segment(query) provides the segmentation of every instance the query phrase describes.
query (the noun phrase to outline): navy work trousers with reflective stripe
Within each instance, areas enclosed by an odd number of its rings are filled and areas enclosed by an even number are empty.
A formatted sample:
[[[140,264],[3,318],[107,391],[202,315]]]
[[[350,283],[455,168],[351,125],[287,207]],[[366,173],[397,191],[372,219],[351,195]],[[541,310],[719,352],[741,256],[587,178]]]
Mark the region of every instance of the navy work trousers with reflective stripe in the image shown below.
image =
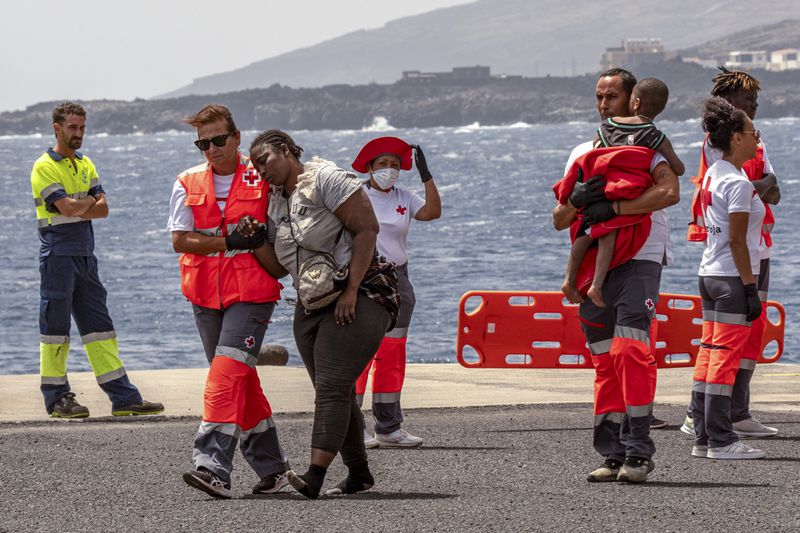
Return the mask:
[[[655,446],[650,436],[649,426],[652,418],[652,396],[655,390],[655,360],[651,353],[648,358],[637,357],[630,347],[632,338],[653,348],[649,338],[658,298],[662,266],[656,261],[632,260],[609,271],[603,288],[604,308],[597,307],[586,297],[579,310],[581,326],[592,351],[595,368],[595,422],[593,443],[596,451],[604,457],[619,460],[629,456],[649,459],[655,453]],[[625,377],[646,375],[649,377],[634,383],[626,383]],[[647,398],[646,403],[642,403],[641,397]]]
[[[69,337],[71,325],[70,317],[74,317],[75,323],[81,336],[93,333],[114,331],[114,327],[106,305],[107,293],[98,276],[98,265],[96,256],[60,256],[51,254],[40,258],[41,283],[40,288],[40,334],[44,336],[60,336]],[[143,401],[139,392],[126,375],[100,384],[99,385],[112,402],[112,410]],[[61,384],[42,384],[41,388],[48,413],[52,412],[53,405],[66,393],[71,390],[67,379]]]
[[[356,384],[357,402],[363,406],[363,399],[370,371],[372,367],[372,410],[374,421],[374,432],[381,434],[389,434],[400,429],[403,421],[403,413],[400,400],[405,375],[406,357],[406,340],[416,301],[414,290],[408,275],[408,264],[395,266],[398,275],[400,298],[400,306],[394,328],[386,333],[385,337],[374,358],[369,363]]]
[[[225,402],[230,413],[236,413],[235,422],[219,423],[207,421],[208,416],[213,417],[216,411],[206,403],[204,409],[204,419],[196,436],[193,451],[193,461],[196,467],[207,468],[226,481],[230,481],[237,441],[244,458],[260,478],[289,470],[289,462],[281,446],[266,398],[255,370],[251,370],[246,376],[224,375],[222,380],[215,384],[214,400]],[[224,309],[215,309],[193,305],[195,319],[208,361],[212,363],[215,357],[230,357],[251,367],[255,366],[268,325],[276,304],[272,302],[265,303],[237,302]],[[209,384],[206,389],[206,402],[208,402]]]

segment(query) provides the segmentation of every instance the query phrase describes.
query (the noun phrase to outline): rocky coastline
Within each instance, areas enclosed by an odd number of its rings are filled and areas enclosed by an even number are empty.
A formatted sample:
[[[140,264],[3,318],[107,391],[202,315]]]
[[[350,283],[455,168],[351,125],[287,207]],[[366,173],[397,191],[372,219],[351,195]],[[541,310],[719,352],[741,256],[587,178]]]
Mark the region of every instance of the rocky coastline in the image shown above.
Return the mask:
[[[369,126],[377,116],[385,117],[392,126],[399,128],[469,125],[477,122],[483,125],[500,125],[517,123],[551,123],[582,120],[596,121],[593,90],[595,74],[576,77],[554,77],[534,78],[508,77],[470,83],[335,85],[318,88],[292,88],[278,85],[215,95],[188,96],[168,99],[122,101],[96,100],[83,102],[90,114],[92,133],[125,134],[187,129],[181,120],[210,101],[230,106],[240,129],[334,130],[359,129]],[[700,103],[707,95],[716,71],[680,61],[670,61],[639,69],[635,74],[640,78],[655,76],[665,81],[670,87],[670,103],[659,119],[684,120],[697,117]],[[752,71],[762,84],[759,118],[775,118],[800,115],[800,94],[795,90],[800,83],[800,71],[773,72]],[[43,102],[18,111],[0,113],[0,135],[19,135],[51,132],[50,113],[55,102]]]

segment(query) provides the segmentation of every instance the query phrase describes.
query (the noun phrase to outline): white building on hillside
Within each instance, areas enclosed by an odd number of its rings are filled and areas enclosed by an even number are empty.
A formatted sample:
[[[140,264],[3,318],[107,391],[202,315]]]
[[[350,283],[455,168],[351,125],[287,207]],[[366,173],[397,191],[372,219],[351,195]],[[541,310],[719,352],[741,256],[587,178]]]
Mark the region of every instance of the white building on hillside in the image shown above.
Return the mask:
[[[766,69],[776,71],[793,70],[800,69],[800,63],[799,59],[800,55],[800,50],[796,49],[784,49],[780,50],[772,51],[770,55],[770,62]]]
[[[606,49],[601,58],[601,68],[604,70],[619,67],[635,70],[643,65],[659,63],[674,58],[676,53],[665,51],[661,38],[630,38],[623,40],[620,47],[611,47]]]
[[[770,54],[766,51],[733,51],[729,52],[729,56],[725,64],[726,67],[737,69],[766,69],[770,61]]]

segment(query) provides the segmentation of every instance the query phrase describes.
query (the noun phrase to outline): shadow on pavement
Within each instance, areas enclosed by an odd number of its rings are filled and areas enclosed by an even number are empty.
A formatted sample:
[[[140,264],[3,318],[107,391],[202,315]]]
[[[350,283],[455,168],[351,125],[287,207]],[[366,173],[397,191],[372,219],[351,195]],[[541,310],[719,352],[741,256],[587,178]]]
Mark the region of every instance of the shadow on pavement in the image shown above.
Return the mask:
[[[423,451],[427,450],[431,451],[442,450],[466,450],[464,451],[473,450],[483,451],[502,450],[510,449],[508,447],[490,446],[431,446],[423,445],[418,447],[398,448],[378,448],[374,451],[387,450],[396,451],[405,449],[410,450]]]
[[[572,428],[534,428],[518,429],[496,430],[486,430],[485,433],[513,433],[536,432],[545,432],[568,431],[591,431],[594,429],[590,427],[574,427]]]
[[[647,482],[636,486],[645,487],[665,487],[688,488],[696,488],[700,489],[707,488],[774,488],[776,485],[764,484],[740,483],[721,482],[719,483],[709,482],[697,482],[687,481],[683,482],[655,481],[649,481]]]
[[[320,496],[319,501],[331,501],[343,499],[376,501],[383,500],[433,500],[457,498],[458,494],[436,493],[402,492],[371,492],[370,491],[357,494],[336,496]],[[300,500],[304,501],[308,499],[296,492],[282,492],[273,494],[248,494],[235,499],[248,500]]]

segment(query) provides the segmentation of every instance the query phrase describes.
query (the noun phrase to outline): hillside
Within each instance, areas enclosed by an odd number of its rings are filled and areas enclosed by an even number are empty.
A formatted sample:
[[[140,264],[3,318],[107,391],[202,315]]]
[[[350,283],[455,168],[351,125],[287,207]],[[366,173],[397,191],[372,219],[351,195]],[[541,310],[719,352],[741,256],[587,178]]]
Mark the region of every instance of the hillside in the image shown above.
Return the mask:
[[[333,84],[391,83],[398,79],[402,70],[448,71],[453,67],[479,64],[491,66],[494,72],[530,76],[559,76],[597,71],[601,54],[607,46],[617,46],[625,37],[661,37],[667,49],[681,49],[741,32],[752,26],[754,5],[750,0],[724,0],[708,4],[691,0],[671,0],[667,8],[656,9],[651,2],[620,0],[593,1],[589,0],[479,0],[472,3],[438,10],[389,22],[383,28],[353,32],[315,45],[263,60],[229,72],[206,75],[163,97],[173,97],[194,94],[214,94],[278,84],[294,87],[318,87]],[[768,9],[758,9],[759,23],[772,24],[798,13],[797,0],[770,0]]]
[[[575,120],[595,121],[594,95],[595,75],[564,78],[499,79],[480,84],[380,85],[334,85],[316,89],[297,89],[276,85],[271,87],[209,96],[190,96],[164,100],[106,101],[85,101],[92,133],[105,132],[113,134],[190,129],[180,121],[210,101],[230,106],[240,129],[281,128],[291,130],[360,129],[370,125],[378,115],[386,117],[391,125],[399,128],[467,125],[476,122],[486,125],[512,124],[516,122],[547,123]],[[697,117],[700,103],[708,94],[715,71],[691,64],[672,61],[636,71],[639,77],[658,76],[670,86],[670,104],[660,119],[686,120]],[[759,118],[800,116],[800,95],[795,88],[800,85],[800,71],[776,72],[753,71],[762,81]],[[22,111],[0,113],[0,135],[51,132],[50,115],[53,103],[41,103]]]
[[[698,45],[681,50],[680,54],[687,56],[698,56],[716,59],[720,61],[727,59],[728,51],[739,50],[764,50],[769,51],[787,48],[795,48],[800,49],[800,19],[783,20],[783,21],[773,24],[760,25],[743,32],[736,32],[726,36],[708,41]],[[800,14],[800,9],[796,8],[795,12]]]

